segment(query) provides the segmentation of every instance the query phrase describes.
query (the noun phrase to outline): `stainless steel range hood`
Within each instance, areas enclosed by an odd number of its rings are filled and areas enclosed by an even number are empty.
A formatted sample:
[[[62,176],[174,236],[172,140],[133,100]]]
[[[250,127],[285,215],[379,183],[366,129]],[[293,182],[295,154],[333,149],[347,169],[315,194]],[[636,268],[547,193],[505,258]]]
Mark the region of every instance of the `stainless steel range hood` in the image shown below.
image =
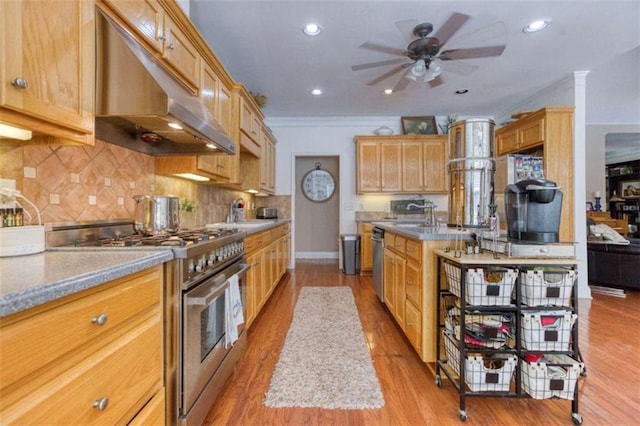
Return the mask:
[[[236,146],[198,97],[192,95],[169,74],[161,66],[154,58],[125,31],[99,12],[96,21],[97,36],[96,77],[97,86],[96,101],[96,138],[154,156],[219,154],[235,154]],[[179,125],[182,129],[171,128],[170,124]]]

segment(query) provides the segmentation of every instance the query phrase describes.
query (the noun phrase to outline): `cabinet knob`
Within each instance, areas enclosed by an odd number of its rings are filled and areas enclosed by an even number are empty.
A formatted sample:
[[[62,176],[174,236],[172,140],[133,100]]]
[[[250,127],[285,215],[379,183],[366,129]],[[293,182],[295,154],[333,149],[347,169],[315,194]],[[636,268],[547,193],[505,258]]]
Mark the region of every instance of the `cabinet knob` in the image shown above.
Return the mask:
[[[170,43],[167,47],[168,50],[174,50],[175,47],[173,43]]]
[[[413,281],[409,280],[407,280],[406,283],[408,285],[412,285],[414,284]]]
[[[99,411],[103,411],[107,408],[109,401],[110,400],[106,397],[104,397],[102,398],[93,402],[93,407],[99,410]]]
[[[105,325],[108,319],[108,317],[105,313],[101,314],[92,318],[91,321],[94,324],[101,326]]]
[[[28,83],[25,79],[21,77],[17,77],[11,81],[11,84],[16,88],[21,89],[25,89],[28,87]]]

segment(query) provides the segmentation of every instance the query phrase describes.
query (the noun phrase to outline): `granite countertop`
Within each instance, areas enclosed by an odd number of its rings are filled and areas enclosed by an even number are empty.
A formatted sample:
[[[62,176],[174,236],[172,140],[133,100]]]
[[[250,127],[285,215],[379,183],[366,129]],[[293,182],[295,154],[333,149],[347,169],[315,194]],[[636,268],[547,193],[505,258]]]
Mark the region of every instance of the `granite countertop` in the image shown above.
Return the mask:
[[[281,218],[277,219],[253,219],[248,221],[231,223],[222,222],[204,225],[208,228],[217,229],[215,228],[226,229],[237,229],[244,232],[249,235],[264,231],[286,223],[290,223],[292,219],[286,218]]]
[[[7,316],[80,291],[100,285],[107,282],[151,267],[173,259],[173,251],[165,249],[161,250],[155,249],[149,250],[87,249],[78,250],[48,250],[42,253],[20,256],[0,258],[0,317]]]
[[[408,237],[420,240],[442,240],[453,239],[458,237],[464,240],[469,240],[473,238],[474,232],[470,230],[461,230],[444,226],[437,227],[429,226],[420,226],[420,222],[415,223],[394,221],[392,222],[373,222],[373,225],[388,231]]]

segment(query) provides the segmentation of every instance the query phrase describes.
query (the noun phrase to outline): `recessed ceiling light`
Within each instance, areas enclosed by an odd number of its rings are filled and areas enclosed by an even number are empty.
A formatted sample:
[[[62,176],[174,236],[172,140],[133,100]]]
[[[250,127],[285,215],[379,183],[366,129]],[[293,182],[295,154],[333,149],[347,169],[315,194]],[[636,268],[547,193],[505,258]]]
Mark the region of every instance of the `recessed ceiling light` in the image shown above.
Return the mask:
[[[303,29],[304,34],[308,35],[309,36],[317,36],[321,31],[322,30],[320,26],[314,23],[308,23]]]
[[[321,89],[316,88],[311,91],[311,94],[317,96],[321,95],[323,93]]]
[[[384,94],[388,95],[393,93],[393,89],[385,89],[384,92]]]
[[[532,22],[523,28],[523,32],[527,33],[531,33],[540,31],[544,29],[549,25],[550,21],[551,20],[537,20]]]
[[[459,89],[455,91],[455,94],[465,94],[469,92],[469,89],[463,88],[464,89]]]
[[[217,149],[217,146],[215,144],[211,143],[207,143],[206,146],[206,147],[210,149],[215,150]]]

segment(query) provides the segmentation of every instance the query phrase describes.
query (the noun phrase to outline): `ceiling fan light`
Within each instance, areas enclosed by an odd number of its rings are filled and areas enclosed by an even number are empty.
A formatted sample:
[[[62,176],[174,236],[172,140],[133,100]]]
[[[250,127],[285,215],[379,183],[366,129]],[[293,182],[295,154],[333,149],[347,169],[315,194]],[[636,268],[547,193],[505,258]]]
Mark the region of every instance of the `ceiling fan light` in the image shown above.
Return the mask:
[[[417,78],[422,77],[424,76],[427,71],[427,67],[425,62],[422,58],[414,64],[409,73],[407,73],[406,77],[411,80],[416,81]]]

